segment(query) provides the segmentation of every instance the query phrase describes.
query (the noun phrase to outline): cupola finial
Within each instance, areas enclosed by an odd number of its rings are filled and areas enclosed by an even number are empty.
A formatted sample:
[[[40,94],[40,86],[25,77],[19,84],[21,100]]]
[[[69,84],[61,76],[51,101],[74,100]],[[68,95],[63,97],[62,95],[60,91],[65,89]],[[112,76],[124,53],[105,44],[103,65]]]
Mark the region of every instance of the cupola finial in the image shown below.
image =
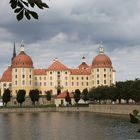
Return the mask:
[[[102,40],[99,44],[99,53],[102,54],[104,53],[103,43]]]
[[[22,39],[21,43],[20,50],[24,52],[24,44]]]

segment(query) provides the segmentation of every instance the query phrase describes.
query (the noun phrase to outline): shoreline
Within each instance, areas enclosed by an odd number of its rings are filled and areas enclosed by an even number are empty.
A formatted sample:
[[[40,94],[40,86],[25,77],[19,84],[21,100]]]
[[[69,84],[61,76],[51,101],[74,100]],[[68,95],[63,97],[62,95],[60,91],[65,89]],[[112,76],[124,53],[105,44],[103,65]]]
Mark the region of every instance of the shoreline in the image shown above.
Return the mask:
[[[25,113],[30,112],[28,113],[32,112],[30,113],[37,112],[91,112],[101,114],[109,114],[128,115],[133,112],[132,111],[136,109],[137,110],[140,112],[140,105],[104,105],[106,104],[102,105],[98,105],[90,104],[89,107],[24,107],[26,106],[19,108],[21,107],[17,107],[13,108],[15,107],[0,108],[0,113]]]

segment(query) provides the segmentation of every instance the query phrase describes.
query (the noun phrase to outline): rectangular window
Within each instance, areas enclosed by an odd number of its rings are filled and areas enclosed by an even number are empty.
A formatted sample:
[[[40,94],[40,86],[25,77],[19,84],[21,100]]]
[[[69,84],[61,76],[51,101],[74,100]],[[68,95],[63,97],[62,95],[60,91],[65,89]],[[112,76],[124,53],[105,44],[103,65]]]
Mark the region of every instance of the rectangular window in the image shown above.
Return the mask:
[[[35,86],[37,86],[37,82],[35,82]]]
[[[23,85],[25,85],[25,81],[23,79],[22,84]]]
[[[50,82],[50,86],[52,86],[52,82]]]
[[[79,86],[79,82],[77,82],[77,86]]]
[[[97,80],[97,84],[99,84],[99,80]]]
[[[72,82],[72,86],[74,86],[74,82]]]
[[[44,86],[46,86],[46,82],[44,82]]]
[[[32,85],[31,80],[30,81],[30,85]]]

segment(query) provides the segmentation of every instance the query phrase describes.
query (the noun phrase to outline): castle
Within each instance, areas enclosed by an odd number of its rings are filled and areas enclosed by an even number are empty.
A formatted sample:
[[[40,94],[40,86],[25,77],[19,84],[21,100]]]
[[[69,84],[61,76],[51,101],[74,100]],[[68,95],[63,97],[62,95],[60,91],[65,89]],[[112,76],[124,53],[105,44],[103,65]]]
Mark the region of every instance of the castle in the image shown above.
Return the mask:
[[[86,88],[89,89],[93,87],[97,87],[102,85],[106,85],[109,86],[113,84],[115,84],[115,71],[113,68],[112,63],[110,59],[104,52],[104,50],[102,46],[100,46],[99,50],[99,54],[93,59],[92,63],[88,65],[85,60],[85,57],[82,58],[82,63],[77,67],[73,69],[68,67],[61,63],[58,59],[54,59],[51,65],[47,68],[42,69],[38,69],[34,68],[33,62],[31,57],[24,51],[24,44],[21,44],[20,49],[20,51],[18,55],[16,55],[15,45],[14,44],[13,56],[11,60],[11,66],[8,67],[3,74],[0,80],[0,91],[1,95],[3,94],[5,89],[9,88],[12,92],[12,96],[16,96],[18,90],[22,89],[26,90],[26,95],[28,95],[30,90],[35,89],[37,89],[41,92],[39,93],[43,95],[47,92],[45,91],[51,90],[53,95],[57,95],[66,90],[70,91],[71,92],[76,90],[74,89],[80,89],[81,91]]]

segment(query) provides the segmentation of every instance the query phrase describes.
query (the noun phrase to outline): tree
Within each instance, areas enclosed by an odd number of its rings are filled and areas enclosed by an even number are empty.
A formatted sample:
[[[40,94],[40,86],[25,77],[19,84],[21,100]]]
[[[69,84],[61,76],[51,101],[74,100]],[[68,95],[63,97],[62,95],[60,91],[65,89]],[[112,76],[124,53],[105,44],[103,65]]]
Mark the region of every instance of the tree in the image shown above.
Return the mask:
[[[71,104],[71,98],[68,91],[67,92],[65,99],[66,103],[67,101],[67,104]]]
[[[82,98],[84,101],[85,103],[88,99],[88,89],[86,87],[84,90],[83,88],[82,94]]]
[[[29,98],[30,97],[33,104],[35,107],[35,102],[37,101],[38,103],[39,99],[39,90],[35,89],[37,90],[30,90],[29,94]]]
[[[11,7],[17,15],[16,17],[18,21],[22,20],[24,16],[29,20],[30,20],[32,16],[34,19],[38,19],[38,14],[34,11],[30,10],[30,9],[35,7],[36,6],[40,9],[49,8],[49,6],[44,2],[41,1],[43,0],[10,0],[10,2],[9,2],[11,6]]]
[[[8,89],[6,89],[3,94],[3,95],[2,99],[4,104],[5,104],[6,107],[7,105],[7,104],[11,99],[11,91]]]
[[[22,105],[22,104],[25,100],[26,91],[24,90],[19,90],[17,94],[17,98],[16,98],[18,103],[19,103],[21,107]]]
[[[49,101],[51,101],[52,96],[51,91],[48,90],[46,93],[46,99]]]
[[[74,95],[74,99],[76,103],[77,105],[79,101],[81,96],[81,93],[79,89],[76,89]]]

